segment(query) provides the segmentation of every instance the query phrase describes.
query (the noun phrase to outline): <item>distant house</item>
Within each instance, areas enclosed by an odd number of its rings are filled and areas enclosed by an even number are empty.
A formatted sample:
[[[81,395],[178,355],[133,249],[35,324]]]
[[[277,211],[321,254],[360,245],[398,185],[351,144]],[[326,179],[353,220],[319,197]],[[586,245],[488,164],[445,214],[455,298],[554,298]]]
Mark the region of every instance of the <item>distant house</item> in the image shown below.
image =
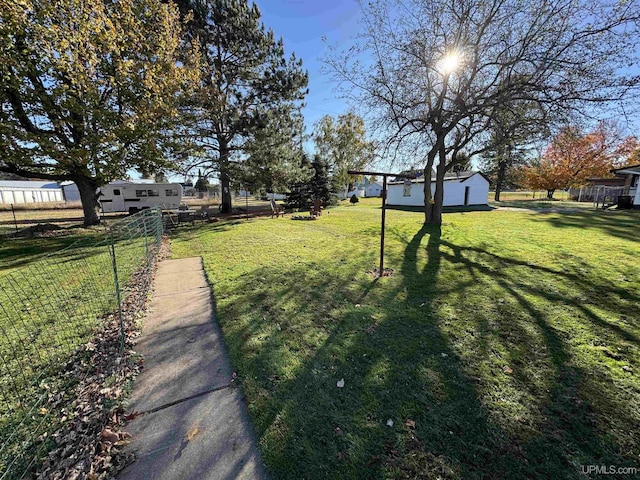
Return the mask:
[[[7,180],[0,180],[0,204],[23,204],[53,202],[64,202],[64,196],[62,187],[55,182],[49,181]]]
[[[267,195],[267,199],[269,200],[273,199],[274,200],[286,200],[287,196],[286,194],[282,194],[278,193],[268,192]]]
[[[640,165],[634,165],[611,170],[617,177],[624,177],[624,188],[623,195],[631,197],[631,205],[634,208],[640,208]]]
[[[365,189],[366,185],[365,182],[361,182],[357,183],[349,184],[349,189],[347,190],[346,188],[340,192],[339,197],[344,200],[344,199],[348,199],[355,195],[360,198],[365,196]]]
[[[381,183],[377,182],[375,182],[368,184],[365,188],[365,196],[368,197],[380,197],[382,192],[382,187]]]
[[[461,206],[488,205],[489,181],[484,175],[478,172],[459,172],[446,175],[444,181],[444,197],[443,206]],[[424,206],[424,178],[395,182],[390,182],[388,186],[387,204],[401,206]],[[431,179],[432,195],[435,191],[435,175]]]
[[[569,195],[572,200],[586,202],[593,202],[597,205],[602,204],[603,208],[618,204],[620,208],[640,208],[640,191],[638,187],[640,176],[640,165],[634,165],[611,170],[615,177],[603,178],[590,178],[586,179],[586,185],[578,188],[570,188]]]
[[[358,197],[381,197],[382,187],[381,183],[377,182],[372,182],[368,177],[364,177],[360,182],[352,185],[351,189],[347,192],[343,193],[342,199],[346,199],[351,198],[354,194]]]

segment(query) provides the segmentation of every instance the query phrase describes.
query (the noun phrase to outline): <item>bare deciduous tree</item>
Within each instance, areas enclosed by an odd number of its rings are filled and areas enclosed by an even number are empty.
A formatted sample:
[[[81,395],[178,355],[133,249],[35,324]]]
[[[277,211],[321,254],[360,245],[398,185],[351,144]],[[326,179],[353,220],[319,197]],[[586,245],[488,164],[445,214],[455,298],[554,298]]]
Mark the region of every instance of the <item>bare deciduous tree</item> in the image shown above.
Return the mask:
[[[331,56],[327,61],[329,68],[348,94],[362,105],[366,104],[393,141],[399,143],[417,136],[428,145],[424,170],[428,178],[436,162],[436,189],[432,193],[430,182],[425,182],[425,223],[441,223],[444,177],[451,164],[446,161],[463,148],[472,155],[486,149],[487,127],[503,106],[520,102],[535,104],[539,121],[585,112],[594,105],[608,105],[625,99],[638,83],[638,76],[629,73],[629,67],[637,67],[637,55],[639,7],[636,1],[621,2],[573,0],[386,0],[374,0],[361,3],[365,28],[349,51]]]

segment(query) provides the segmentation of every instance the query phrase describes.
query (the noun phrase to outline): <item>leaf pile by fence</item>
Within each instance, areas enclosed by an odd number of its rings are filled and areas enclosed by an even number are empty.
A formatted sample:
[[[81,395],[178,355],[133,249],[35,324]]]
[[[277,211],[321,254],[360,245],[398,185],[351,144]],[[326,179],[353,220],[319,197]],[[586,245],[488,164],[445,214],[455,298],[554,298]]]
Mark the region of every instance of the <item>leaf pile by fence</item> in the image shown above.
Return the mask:
[[[77,361],[77,353],[114,311],[119,322],[120,352],[124,350],[126,330],[122,318],[122,306],[133,293],[144,296],[151,282],[151,273],[161,243],[162,225],[159,209],[149,209],[109,225],[104,234],[83,239],[60,251],[29,262],[0,276],[0,439],[0,479],[19,478],[33,475],[38,466],[57,445],[51,434],[71,420],[71,412],[64,409],[74,388],[83,381],[69,364]]]

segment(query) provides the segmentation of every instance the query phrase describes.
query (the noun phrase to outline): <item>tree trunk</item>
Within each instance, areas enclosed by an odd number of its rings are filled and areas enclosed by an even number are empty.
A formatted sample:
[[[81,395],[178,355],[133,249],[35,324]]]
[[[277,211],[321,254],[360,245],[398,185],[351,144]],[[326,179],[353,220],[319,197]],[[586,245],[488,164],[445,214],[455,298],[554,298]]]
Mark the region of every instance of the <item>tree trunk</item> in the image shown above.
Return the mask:
[[[500,200],[500,196],[505,177],[506,171],[506,162],[500,161],[498,165],[498,169],[496,181],[496,184],[494,200],[498,203]]]
[[[548,189],[547,192],[547,199],[553,199],[553,195],[555,191],[555,189]]]
[[[219,141],[220,155],[220,170],[221,192],[221,213],[232,213],[232,203],[230,187],[230,176],[228,170],[229,151],[225,142]]]
[[[96,198],[96,194],[97,184],[95,180],[83,176],[79,176],[73,178],[79,192],[83,210],[84,218],[84,226],[86,227],[100,224],[100,218],[97,211],[98,204]]]
[[[439,151],[439,163],[436,169],[436,183],[435,190],[431,212],[431,217],[427,223],[431,224],[440,225],[442,222],[442,217],[444,194],[444,177],[446,173],[446,153],[444,148],[444,144],[441,144]]]
[[[230,187],[230,177],[226,170],[221,169],[220,176],[222,193],[221,202],[221,213],[232,213],[232,203]]]
[[[431,190],[431,176],[436,152],[437,151],[433,150],[429,152],[427,159],[427,163],[424,169],[424,187],[423,185],[424,191],[425,219],[424,223],[427,224],[432,223],[433,213],[434,201]]]

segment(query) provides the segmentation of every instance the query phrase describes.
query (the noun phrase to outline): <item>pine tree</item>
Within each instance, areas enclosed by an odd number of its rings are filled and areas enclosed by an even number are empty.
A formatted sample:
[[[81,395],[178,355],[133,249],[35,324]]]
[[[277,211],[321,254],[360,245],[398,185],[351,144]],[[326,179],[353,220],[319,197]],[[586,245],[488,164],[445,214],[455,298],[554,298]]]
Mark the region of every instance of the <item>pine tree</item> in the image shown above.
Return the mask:
[[[197,163],[219,173],[222,190],[222,213],[231,211],[230,186],[235,164],[244,158],[246,153],[246,143],[255,133],[269,125],[277,117],[281,122],[294,121],[295,111],[299,109],[307,91],[308,75],[302,68],[302,63],[293,55],[286,60],[282,38],[276,40],[273,31],[262,25],[260,11],[255,4],[249,5],[246,0],[193,0],[189,2],[182,1],[182,10],[193,10],[193,19],[188,25],[191,37],[199,41],[202,57],[202,81],[188,107],[192,121],[190,125],[192,135],[197,139],[194,143],[203,149],[208,158]]]
[[[309,183],[309,187],[312,198],[315,199],[321,200],[323,205],[327,206],[332,203],[333,195],[332,196],[331,180],[329,174],[329,167],[328,162],[316,154],[311,165],[312,169],[314,170],[314,174]]]
[[[289,186],[290,193],[287,196],[287,205],[289,208],[304,209],[308,208],[312,203],[312,194],[310,184],[310,180],[314,174],[312,166],[306,154],[303,154],[300,163],[300,171],[302,174],[301,178],[293,182]]]

